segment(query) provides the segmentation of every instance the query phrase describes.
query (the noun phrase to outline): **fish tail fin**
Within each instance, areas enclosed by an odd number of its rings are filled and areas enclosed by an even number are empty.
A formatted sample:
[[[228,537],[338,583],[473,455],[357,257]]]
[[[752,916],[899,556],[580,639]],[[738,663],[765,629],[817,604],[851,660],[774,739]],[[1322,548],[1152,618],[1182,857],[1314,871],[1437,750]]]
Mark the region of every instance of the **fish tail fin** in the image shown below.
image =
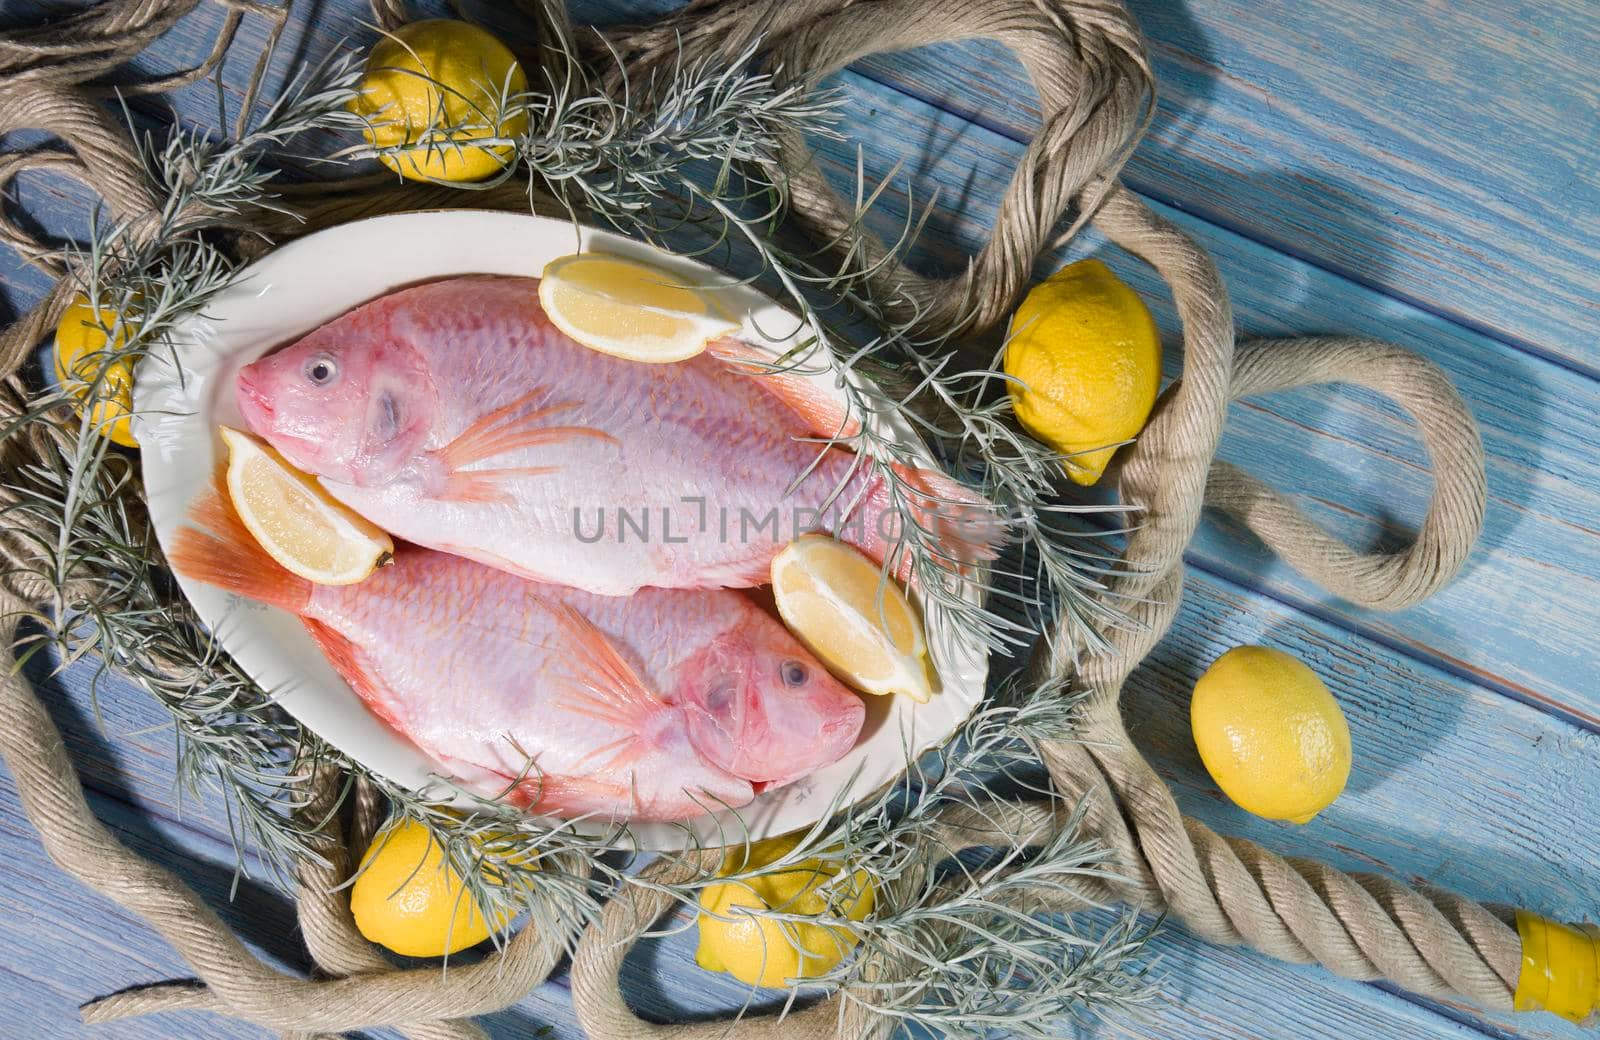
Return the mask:
[[[183,576],[301,615],[308,605],[313,587],[310,582],[289,572],[268,555],[246,528],[222,490],[214,482],[190,508],[186,524],[181,527],[167,557],[172,569]]]

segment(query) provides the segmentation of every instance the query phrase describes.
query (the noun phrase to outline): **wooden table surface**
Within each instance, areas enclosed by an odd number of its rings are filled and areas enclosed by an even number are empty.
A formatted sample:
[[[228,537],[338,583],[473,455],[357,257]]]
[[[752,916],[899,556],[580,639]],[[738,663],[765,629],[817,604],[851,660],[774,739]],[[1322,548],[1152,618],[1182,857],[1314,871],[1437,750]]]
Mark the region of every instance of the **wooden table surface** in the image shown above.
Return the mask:
[[[1216,255],[1243,334],[1342,332],[1384,336],[1428,355],[1453,377],[1481,424],[1488,459],[1489,509],[1481,545],[1453,586],[1419,607],[1386,616],[1351,607],[1306,584],[1235,526],[1209,517],[1190,550],[1184,607],[1172,633],[1134,675],[1125,701],[1132,731],[1189,811],[1225,833],[1245,835],[1276,849],[1580,919],[1600,914],[1600,318],[1600,87],[1600,9],[1589,0],[1471,0],[1407,4],[1349,0],[1134,0],[1160,76],[1159,117],[1126,173],[1129,185]],[[945,270],[983,238],[997,195],[1035,123],[1035,98],[1002,50],[976,42],[870,59],[839,77],[870,173],[904,160],[921,197],[938,184],[944,201],[924,241],[921,262]],[[131,916],[60,876],[40,851],[7,775],[0,774],[0,1037],[260,1037],[259,1030],[221,1019],[171,1015],[86,1030],[75,1008],[92,995],[185,973],[177,957]],[[1585,1033],[1549,1015],[1489,1016],[1197,941],[1170,925],[1152,945],[1165,998],[1147,1017],[1059,1027],[1062,1034],[1167,1038],[1571,1038]],[[1203,772],[1187,730],[1187,692],[1200,671],[1228,646],[1255,641],[1295,652],[1323,677],[1350,716],[1356,759],[1347,794],[1305,828],[1264,823],[1226,802]],[[129,687],[111,682],[91,704],[87,668],[39,678],[100,813],[128,842],[197,883],[235,926],[281,964],[304,965],[288,903],[270,886],[248,881],[228,904],[235,855],[215,806],[177,798],[172,785],[172,744],[159,711]],[[1420,519],[1429,491],[1428,467],[1412,427],[1395,408],[1360,391],[1320,390],[1253,399],[1233,409],[1221,453],[1295,496],[1314,516],[1360,546],[1387,545]],[[626,989],[644,1014],[669,1018],[743,1003],[739,984],[693,967],[683,935],[630,960]],[[329,0],[299,4],[279,62],[370,36],[364,4]],[[489,1019],[494,1037],[580,1036],[560,974],[514,1009]],[[72,183],[26,177],[8,203],[64,235],[83,226],[86,199]],[[152,71],[197,59],[222,16],[204,4],[137,64]],[[1175,326],[1169,299],[1149,274],[1090,235],[1057,260],[1098,253],[1151,300],[1170,342]],[[7,320],[43,294],[46,277],[0,255],[0,318]],[[582,0],[576,14],[593,22],[649,15],[670,1]],[[235,99],[264,27],[247,20],[227,82]],[[183,117],[209,120],[214,93],[197,86],[174,99]],[[856,162],[856,141],[824,145],[825,160],[842,173]]]

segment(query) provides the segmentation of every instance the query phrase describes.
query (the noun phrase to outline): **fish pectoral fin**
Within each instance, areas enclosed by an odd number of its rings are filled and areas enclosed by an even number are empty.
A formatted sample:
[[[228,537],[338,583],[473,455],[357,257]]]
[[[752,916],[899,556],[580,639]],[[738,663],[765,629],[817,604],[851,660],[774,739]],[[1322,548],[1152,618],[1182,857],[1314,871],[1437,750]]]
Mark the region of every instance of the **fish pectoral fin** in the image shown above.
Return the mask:
[[[556,701],[563,709],[608,723],[635,737],[643,734],[647,722],[667,707],[666,703],[640,676],[607,635],[569,604],[546,600],[546,606],[569,637],[573,668],[565,686],[569,696]]]
[[[479,503],[510,503],[513,499],[505,484],[521,477],[538,476],[556,472],[560,467],[548,466],[528,466],[465,471],[453,470],[445,476],[442,487],[433,497],[444,500]]]
[[[577,425],[546,425],[547,421],[575,407],[578,402],[559,402],[535,406],[535,402],[548,394],[541,387],[480,417],[434,454],[453,473],[473,464],[526,447],[556,443],[579,438],[590,438],[616,443],[616,437],[595,427]]]
[[[506,485],[520,478],[546,475],[558,471],[559,466],[522,466],[470,470],[469,466],[524,448],[586,438],[616,443],[616,438],[599,428],[577,425],[545,425],[547,421],[576,406],[576,401],[534,406],[547,392],[537,389],[479,418],[442,448],[430,453],[437,486],[433,490],[435,498],[476,503],[500,503],[512,501]]]

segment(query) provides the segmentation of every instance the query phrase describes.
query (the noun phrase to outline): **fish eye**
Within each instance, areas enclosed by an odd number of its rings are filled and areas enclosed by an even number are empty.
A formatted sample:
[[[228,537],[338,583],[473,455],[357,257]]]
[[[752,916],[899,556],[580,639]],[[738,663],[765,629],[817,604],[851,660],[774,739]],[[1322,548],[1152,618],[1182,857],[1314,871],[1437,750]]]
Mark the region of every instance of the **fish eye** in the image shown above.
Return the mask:
[[[325,386],[332,382],[338,375],[338,367],[335,361],[326,355],[319,355],[308,360],[305,366],[304,373],[309,382],[316,386]]]
[[[809,676],[809,671],[805,664],[797,660],[790,659],[784,661],[780,666],[780,675],[784,683],[790,687],[799,687],[805,684]]]

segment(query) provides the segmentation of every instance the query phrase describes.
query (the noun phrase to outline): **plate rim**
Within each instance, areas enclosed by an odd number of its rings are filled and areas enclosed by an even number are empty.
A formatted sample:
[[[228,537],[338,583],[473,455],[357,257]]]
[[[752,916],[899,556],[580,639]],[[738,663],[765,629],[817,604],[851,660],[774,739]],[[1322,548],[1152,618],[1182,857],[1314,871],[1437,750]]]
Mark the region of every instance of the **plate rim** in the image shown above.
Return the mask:
[[[261,278],[322,247],[351,248],[363,234],[401,228],[448,232],[450,225],[497,224],[510,240],[518,230],[536,230],[530,239],[565,239],[564,253],[602,250],[693,273],[742,320],[742,337],[773,353],[805,329],[800,317],[751,285],[705,263],[614,232],[547,215],[506,210],[436,208],[375,215],[324,228],[285,243],[241,268],[207,307],[175,324],[163,346],[152,350],[135,366],[134,421],[153,529],[164,550],[193,496],[178,505],[172,500],[185,483],[180,460],[201,454],[185,427],[209,428],[206,480],[217,462],[217,390],[230,383],[227,370],[288,343],[360,305],[411,284],[469,274],[490,273],[540,277],[544,264],[510,272],[493,263],[387,279],[378,291],[349,294],[330,316],[304,320],[284,318],[285,331],[225,350],[232,333],[216,329],[232,310],[250,313],[249,303],[281,289],[276,281]],[[845,795],[826,794],[806,819],[787,820],[783,808],[796,800],[809,805],[813,779],[854,758],[863,766],[877,757],[860,744],[846,757],[794,785],[758,796],[750,805],[681,822],[628,821],[625,847],[660,852],[721,845],[731,826],[743,841],[791,831],[865,800],[901,774],[911,760],[947,742],[986,697],[989,657],[976,636],[943,624],[937,642],[933,630],[928,637],[942,680],[956,680],[934,696],[957,708],[936,734],[915,733],[919,706],[900,696],[884,707],[883,731],[902,730],[894,745],[895,767]],[[270,622],[274,615],[290,620],[307,647],[312,643],[293,615],[175,575],[200,620],[247,675],[299,723],[355,761],[401,786],[420,791],[437,785],[444,769],[402,736],[383,725],[317,653],[322,669],[369,721],[362,729],[382,728],[385,743],[405,746],[390,756],[369,754],[343,725],[331,723],[335,712],[318,710],[314,699],[326,682],[284,686],[262,677],[275,671],[233,625],[239,617],[254,618],[255,635],[287,628]],[[885,432],[925,464],[937,468],[931,450],[898,416],[884,420]],[[763,332],[780,316],[796,328],[786,340],[775,340]],[[544,244],[511,243],[505,249],[547,253]],[[968,599],[981,601],[983,583],[968,583]],[[843,400],[830,375],[817,377],[832,395]],[[283,292],[313,291],[289,278]],[[912,597],[927,618],[927,605],[915,590]],[[168,477],[179,482],[170,492],[160,482]],[[862,695],[870,711],[878,698]],[[844,377],[859,382],[863,378],[853,370]],[[321,289],[340,297],[338,285]],[[198,406],[182,415],[183,403]],[[179,371],[170,364],[181,356]]]

